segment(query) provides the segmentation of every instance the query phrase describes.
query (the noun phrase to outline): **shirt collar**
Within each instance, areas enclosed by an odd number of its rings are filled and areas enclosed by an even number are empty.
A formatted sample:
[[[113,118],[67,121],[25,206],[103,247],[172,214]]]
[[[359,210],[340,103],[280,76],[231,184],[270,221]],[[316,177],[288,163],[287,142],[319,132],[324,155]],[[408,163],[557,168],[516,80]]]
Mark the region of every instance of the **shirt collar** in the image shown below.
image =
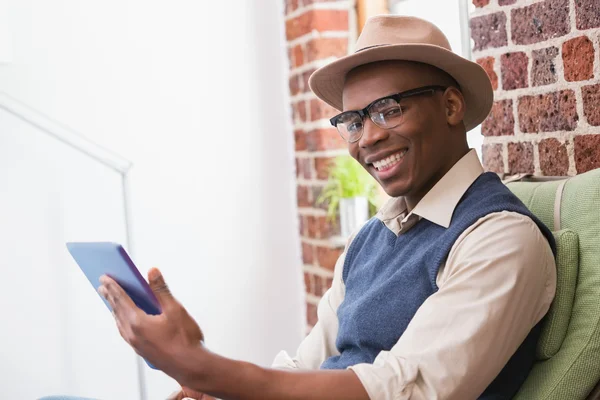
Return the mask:
[[[413,214],[417,215],[445,228],[449,227],[454,211],[463,195],[472,184],[484,171],[482,166],[477,156],[476,151],[472,149],[455,164],[434,186],[421,200],[409,214],[403,217],[403,222],[407,221]],[[390,199],[380,212],[380,219],[385,222],[396,218],[407,211],[405,199],[402,197]]]

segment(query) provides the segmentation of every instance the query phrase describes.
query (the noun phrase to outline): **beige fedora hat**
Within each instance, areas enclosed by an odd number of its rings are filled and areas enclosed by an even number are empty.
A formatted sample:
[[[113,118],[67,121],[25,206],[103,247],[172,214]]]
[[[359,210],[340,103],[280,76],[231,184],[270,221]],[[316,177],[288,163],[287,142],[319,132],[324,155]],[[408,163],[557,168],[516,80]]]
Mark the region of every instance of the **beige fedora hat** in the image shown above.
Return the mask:
[[[419,62],[434,66],[446,72],[458,82],[466,103],[466,113],[463,121],[467,130],[473,129],[487,117],[493,103],[493,89],[488,75],[481,66],[458,55],[453,52],[445,35],[433,23],[414,17],[384,15],[369,18],[366,23],[362,32],[357,41],[355,53],[339,59],[315,71],[310,78],[309,85],[316,96],[340,111],[343,109],[342,97],[344,81],[347,73],[358,66],[374,62],[388,60],[399,60]]]

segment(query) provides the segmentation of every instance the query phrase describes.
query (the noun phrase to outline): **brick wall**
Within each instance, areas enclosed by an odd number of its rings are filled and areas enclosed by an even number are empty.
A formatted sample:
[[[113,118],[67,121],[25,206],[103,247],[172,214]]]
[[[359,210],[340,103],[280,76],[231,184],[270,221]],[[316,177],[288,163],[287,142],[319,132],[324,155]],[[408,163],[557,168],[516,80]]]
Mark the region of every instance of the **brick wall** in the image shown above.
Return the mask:
[[[316,307],[321,296],[331,284],[334,265],[343,248],[343,241],[339,236],[339,224],[328,223],[326,219],[325,207],[316,205],[316,200],[327,181],[327,167],[330,160],[337,155],[347,153],[345,142],[340,138],[336,130],[329,123],[328,118],[338,112],[318,99],[309,91],[308,78],[315,69],[328,63],[332,60],[348,53],[349,44],[355,42],[355,33],[348,28],[355,25],[354,1],[333,0],[285,0],[287,46],[290,64],[290,77],[289,84],[292,102],[292,115],[294,128],[297,182],[297,202],[298,202],[304,276],[307,295],[307,324],[309,329],[317,322]]]
[[[486,169],[500,173],[533,173],[537,175],[575,175],[600,166],[600,0],[548,0],[536,1],[514,0],[472,0],[476,8],[470,17],[471,33],[474,44],[474,59],[487,70],[495,90],[495,101],[492,112],[481,127],[484,137],[483,156]]]

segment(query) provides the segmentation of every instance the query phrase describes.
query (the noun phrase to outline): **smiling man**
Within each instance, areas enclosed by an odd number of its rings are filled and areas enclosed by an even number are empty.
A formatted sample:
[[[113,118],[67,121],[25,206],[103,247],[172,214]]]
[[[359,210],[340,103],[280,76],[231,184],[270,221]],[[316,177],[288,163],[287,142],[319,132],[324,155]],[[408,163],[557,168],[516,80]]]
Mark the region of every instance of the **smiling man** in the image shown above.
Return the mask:
[[[333,284],[318,306],[319,321],[293,357],[279,353],[271,370],[224,358],[205,349],[199,327],[170,293],[157,269],[148,278],[163,307],[163,315],[150,317],[137,308],[116,283],[105,276],[100,291],[112,305],[121,334],[137,352],[180,383],[187,394],[200,398],[202,392],[225,399],[306,400],[348,400],[511,399],[532,369],[542,319],[553,300],[556,282],[552,235],[501,182],[496,175],[484,172],[475,152],[467,146],[466,132],[481,123],[490,111],[493,90],[484,69],[452,52],[444,35],[435,26],[417,18],[382,16],[369,19],[358,41],[356,52],[316,71],[309,82],[316,95],[342,112],[330,120],[347,142],[350,154],[375,177],[392,199],[350,239],[335,268]]]

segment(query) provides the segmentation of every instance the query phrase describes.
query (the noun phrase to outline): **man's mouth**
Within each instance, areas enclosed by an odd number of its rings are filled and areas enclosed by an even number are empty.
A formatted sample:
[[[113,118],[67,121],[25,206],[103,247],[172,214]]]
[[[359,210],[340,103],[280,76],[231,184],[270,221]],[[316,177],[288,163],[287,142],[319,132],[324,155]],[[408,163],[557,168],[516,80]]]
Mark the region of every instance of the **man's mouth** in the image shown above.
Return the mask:
[[[379,172],[391,169],[393,167],[400,162],[405,155],[408,149],[404,149],[399,152],[391,155],[381,160],[376,161],[372,163],[373,165]]]

